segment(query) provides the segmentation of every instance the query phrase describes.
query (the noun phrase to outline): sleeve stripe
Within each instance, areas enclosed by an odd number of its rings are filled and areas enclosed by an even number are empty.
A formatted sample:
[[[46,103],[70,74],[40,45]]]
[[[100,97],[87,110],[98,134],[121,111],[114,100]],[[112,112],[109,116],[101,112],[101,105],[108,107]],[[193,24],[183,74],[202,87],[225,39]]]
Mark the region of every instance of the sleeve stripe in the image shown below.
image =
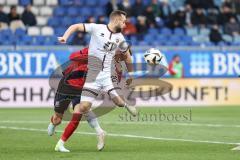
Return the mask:
[[[129,46],[129,52],[132,57],[132,51]]]
[[[86,32],[85,24],[83,24],[84,32]]]

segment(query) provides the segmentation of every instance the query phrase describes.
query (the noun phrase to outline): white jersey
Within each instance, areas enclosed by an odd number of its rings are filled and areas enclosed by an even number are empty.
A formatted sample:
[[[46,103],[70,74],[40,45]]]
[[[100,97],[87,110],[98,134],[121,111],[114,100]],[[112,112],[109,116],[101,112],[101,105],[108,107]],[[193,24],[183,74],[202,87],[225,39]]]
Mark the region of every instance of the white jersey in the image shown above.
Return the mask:
[[[109,29],[107,25],[103,24],[87,23],[84,24],[85,31],[91,34],[90,45],[89,43],[88,60],[88,69],[91,70],[98,70],[106,72],[111,72],[112,62],[114,54],[115,56],[116,50],[121,42],[125,41],[124,36],[120,33],[114,33]]]

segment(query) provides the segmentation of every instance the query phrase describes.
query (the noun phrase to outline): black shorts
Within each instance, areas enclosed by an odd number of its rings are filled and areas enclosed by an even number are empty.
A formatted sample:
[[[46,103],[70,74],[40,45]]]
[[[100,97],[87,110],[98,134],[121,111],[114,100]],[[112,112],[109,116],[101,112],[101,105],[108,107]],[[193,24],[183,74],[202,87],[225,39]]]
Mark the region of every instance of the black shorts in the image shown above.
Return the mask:
[[[58,93],[55,94],[54,103],[54,110],[55,112],[63,114],[68,107],[71,102],[72,102],[73,110],[75,105],[80,103],[80,100],[81,96],[77,96],[65,95]]]
[[[65,82],[64,84],[64,79],[61,79],[61,81],[59,83],[57,91],[54,98],[54,110],[55,112],[63,114],[67,109],[68,108],[70,103],[72,102],[73,109],[76,104],[80,103],[81,94],[81,90],[77,90],[68,85],[67,86]]]

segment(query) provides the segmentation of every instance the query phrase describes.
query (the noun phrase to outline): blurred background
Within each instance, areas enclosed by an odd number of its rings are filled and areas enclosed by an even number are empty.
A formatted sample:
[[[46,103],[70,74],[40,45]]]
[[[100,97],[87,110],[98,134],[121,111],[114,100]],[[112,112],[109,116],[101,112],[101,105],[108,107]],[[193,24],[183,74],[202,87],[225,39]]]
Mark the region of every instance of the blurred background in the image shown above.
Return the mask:
[[[90,39],[89,35],[80,32],[73,35],[68,41],[67,45],[60,45],[57,41],[57,37],[62,36],[64,32],[71,24],[78,23],[107,23],[109,14],[114,10],[118,9],[126,11],[128,15],[127,22],[127,26],[123,32],[128,40],[132,43],[133,57],[134,64],[141,63],[143,68],[146,67],[143,57],[144,52],[151,47],[155,47],[161,50],[166,57],[169,65],[169,72],[162,78],[173,85],[173,90],[172,92],[157,99],[140,100],[138,105],[145,106],[229,106],[236,106],[240,105],[239,91],[240,89],[240,82],[238,77],[240,74],[240,22],[240,0],[87,0],[0,0],[0,97],[1,107],[48,107],[53,105],[54,92],[49,88],[48,79],[53,70],[63,63],[67,61],[71,52],[81,49],[84,46],[88,45]],[[160,75],[160,71],[156,71],[155,76]]]

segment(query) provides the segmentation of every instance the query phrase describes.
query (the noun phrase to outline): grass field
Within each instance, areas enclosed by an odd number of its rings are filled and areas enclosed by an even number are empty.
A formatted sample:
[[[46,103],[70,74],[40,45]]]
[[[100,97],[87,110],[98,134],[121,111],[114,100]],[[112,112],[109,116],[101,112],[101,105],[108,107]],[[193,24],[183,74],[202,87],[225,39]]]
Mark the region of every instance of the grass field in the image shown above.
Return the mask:
[[[89,127],[86,122],[81,123],[79,128],[66,145],[67,148],[71,150],[71,153],[60,153],[54,152],[55,145],[60,136],[63,129],[66,123],[61,124],[57,130],[58,132],[55,136],[51,137],[47,136],[46,128],[49,122],[49,118],[52,113],[52,109],[0,109],[0,160],[51,160],[55,159],[58,160],[65,159],[69,160],[100,159],[108,160],[112,159],[116,160],[127,159],[135,160],[144,159],[158,159],[171,160],[175,159],[194,160],[240,160],[240,152],[229,150],[234,147],[237,142],[240,142],[240,107],[193,107],[190,113],[190,108],[140,108],[141,118],[132,122],[128,116],[127,120],[125,116],[126,111],[119,108],[108,114],[100,118],[100,122],[102,126],[108,133],[105,149],[99,153],[96,149],[96,138],[94,130]],[[179,121],[170,119],[168,120],[151,119],[147,116],[154,113],[158,113],[160,111],[166,115],[185,115],[185,117]]]

